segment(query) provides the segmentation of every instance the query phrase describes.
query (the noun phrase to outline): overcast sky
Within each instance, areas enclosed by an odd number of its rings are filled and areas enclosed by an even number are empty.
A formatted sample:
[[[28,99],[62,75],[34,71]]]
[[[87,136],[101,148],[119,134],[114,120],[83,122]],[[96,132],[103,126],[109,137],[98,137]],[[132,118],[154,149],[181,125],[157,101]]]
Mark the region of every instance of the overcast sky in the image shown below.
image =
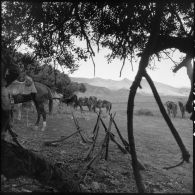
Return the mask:
[[[126,78],[133,81],[136,74],[139,63],[139,59],[137,62],[133,62],[133,72],[131,65],[129,61],[127,61],[123,69],[121,77],[119,76],[120,74],[120,70],[123,62],[118,59],[113,60],[111,63],[108,63],[106,58],[105,55],[107,55],[109,51],[109,50],[105,49],[100,49],[100,53],[96,52],[94,59],[96,66],[95,73],[96,71],[95,77],[98,77],[106,79],[121,80],[125,78]],[[163,59],[159,62],[158,60],[155,60],[156,69],[155,70],[151,70],[147,69],[148,73],[154,81],[160,82],[166,84],[176,87],[189,87],[190,89],[190,82],[188,77],[186,73],[186,68],[184,67],[177,72],[178,73],[173,73],[171,69],[174,65],[174,64],[171,60],[167,58],[168,59]],[[67,70],[63,71],[68,74],[71,77],[77,77],[94,78],[94,67],[91,59],[89,59],[85,63],[82,59],[79,63],[79,69],[72,74],[69,74]],[[175,52],[175,55],[171,57],[174,61],[178,63],[180,62],[180,58],[183,54],[178,51],[179,52]],[[24,45],[20,47],[19,51],[24,52],[30,51],[33,52],[33,51],[28,49],[28,48]],[[79,42],[79,45],[77,41],[77,45],[82,46],[84,46],[84,43]],[[96,51],[95,48],[94,51]]]
[[[105,56],[106,51],[104,48],[100,53],[96,53],[96,55],[94,59],[96,66],[96,72],[95,77],[100,77],[106,79],[120,80],[126,78],[130,79],[128,80],[133,80],[137,72],[138,64],[139,66],[139,61],[133,63],[133,67],[134,69],[132,72],[132,68],[130,63],[128,61],[125,65],[123,69],[121,77],[119,77],[120,71],[122,65],[122,61],[118,60],[114,60],[114,61],[108,64],[106,59]],[[155,60],[156,69],[155,70],[151,70],[147,69],[148,72],[152,79],[155,81],[170,85],[176,87],[190,87],[190,82],[188,77],[186,73],[186,68],[184,67],[177,72],[178,73],[173,73],[171,69],[174,65],[174,63],[169,59],[165,59],[160,62],[157,61],[159,60]],[[69,76],[74,77],[79,77],[94,78],[94,68],[92,62],[90,58],[87,62],[82,61],[81,60],[79,69]],[[182,54],[180,52],[176,52],[174,56],[173,57],[174,61],[179,62],[180,62],[179,58],[180,58]]]

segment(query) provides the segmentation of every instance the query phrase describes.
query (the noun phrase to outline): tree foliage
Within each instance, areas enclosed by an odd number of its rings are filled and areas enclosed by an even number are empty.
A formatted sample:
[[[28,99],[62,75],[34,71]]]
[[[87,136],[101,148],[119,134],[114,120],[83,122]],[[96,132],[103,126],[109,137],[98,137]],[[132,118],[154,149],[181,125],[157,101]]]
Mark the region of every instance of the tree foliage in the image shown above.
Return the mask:
[[[3,21],[2,25],[3,35],[9,38],[10,42],[18,44],[24,43],[34,49],[36,56],[41,57],[55,57],[60,64],[65,66],[70,69],[75,67],[75,60],[84,59],[89,55],[93,56],[94,52],[92,47],[92,43],[110,48],[111,52],[108,57],[110,60],[118,57],[123,60],[127,59],[131,59],[142,52],[145,47],[150,35],[152,19],[155,13],[156,3],[152,3],[137,1],[128,2],[124,1],[119,3],[107,1],[101,2],[96,1],[90,2],[83,1],[51,2],[7,2],[3,4],[6,11],[2,14]],[[165,3],[160,27],[160,31],[158,39],[158,44],[150,54],[158,54],[160,51],[171,48],[176,48],[185,53],[192,53],[193,43],[192,45],[193,35],[193,10],[189,1],[183,2],[176,2],[175,1]],[[74,39],[86,40],[86,48],[81,48],[75,45]]]
[[[72,96],[74,94],[78,92],[84,93],[86,90],[86,88],[84,84],[83,83],[71,82],[72,83],[68,83],[70,84],[66,86],[63,92],[63,94],[64,98],[68,98]]]
[[[66,21],[70,19],[69,12],[70,12],[69,7],[65,5],[63,6],[58,3],[53,4],[49,2],[42,3],[34,2],[36,3],[20,2],[11,2],[7,1],[3,3],[4,10],[2,14],[3,21],[2,24],[2,31],[3,36],[8,40],[9,44],[20,47],[19,46],[24,43],[34,50],[34,54],[36,58],[41,59],[48,57],[52,57],[56,59],[59,64],[64,67],[73,71],[78,68],[78,59],[81,58],[85,60],[86,56],[85,52],[78,47],[75,47],[73,42],[71,39],[70,29],[67,25],[63,26],[63,21]],[[64,8],[63,13],[58,10]],[[69,33],[61,33],[62,30]],[[65,15],[59,15],[66,13]],[[60,27],[61,31],[58,29]]]

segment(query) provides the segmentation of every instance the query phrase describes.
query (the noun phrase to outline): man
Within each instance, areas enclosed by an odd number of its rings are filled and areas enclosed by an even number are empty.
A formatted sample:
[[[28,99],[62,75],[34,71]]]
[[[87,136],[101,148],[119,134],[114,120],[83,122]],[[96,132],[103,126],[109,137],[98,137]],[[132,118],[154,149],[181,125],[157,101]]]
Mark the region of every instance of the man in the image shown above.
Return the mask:
[[[9,95],[7,87],[15,80],[16,80],[19,75],[19,69],[15,63],[13,61],[13,57],[11,53],[6,47],[2,40],[1,59],[1,117],[2,115],[1,122],[1,139],[4,139],[8,126],[9,124],[10,126],[11,112],[11,104]]]

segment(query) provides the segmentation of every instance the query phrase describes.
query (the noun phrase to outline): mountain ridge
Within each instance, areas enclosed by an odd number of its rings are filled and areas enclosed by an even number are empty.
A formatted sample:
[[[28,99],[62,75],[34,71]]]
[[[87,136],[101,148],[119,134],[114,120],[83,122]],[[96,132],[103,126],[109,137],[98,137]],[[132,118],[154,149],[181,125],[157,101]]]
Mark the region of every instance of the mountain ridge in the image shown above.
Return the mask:
[[[129,80],[130,79],[125,78],[121,80],[104,79],[99,77],[92,78],[74,77],[70,77],[73,82],[84,83],[88,85],[88,90],[92,90],[92,87],[89,86],[97,87],[95,88],[100,87],[106,94],[106,91],[107,89],[107,93],[116,93],[119,89],[121,93],[122,91],[120,90],[128,90],[128,92],[133,81]],[[191,88],[183,87],[179,88],[175,87],[169,85],[154,81],[154,85],[155,85],[160,95],[169,96],[188,96],[190,89]],[[146,79],[142,79],[141,83],[142,89],[138,88],[137,92],[140,94],[145,95],[152,95],[152,92],[150,87]],[[101,93],[101,90],[99,89],[95,89],[100,91],[98,92]]]

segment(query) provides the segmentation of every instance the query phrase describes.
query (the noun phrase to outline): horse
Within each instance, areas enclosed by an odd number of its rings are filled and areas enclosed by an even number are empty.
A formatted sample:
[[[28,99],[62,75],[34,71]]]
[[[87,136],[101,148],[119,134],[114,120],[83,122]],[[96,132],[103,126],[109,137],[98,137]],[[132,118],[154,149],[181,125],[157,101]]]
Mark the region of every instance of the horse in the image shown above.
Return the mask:
[[[185,116],[185,111],[186,109],[184,104],[180,101],[178,101],[178,103],[182,116],[183,119]]]
[[[80,97],[79,99],[78,97],[77,106],[81,107],[80,108],[81,112],[83,112],[83,106],[87,106],[90,112],[91,110],[91,108],[87,97]]]
[[[99,109],[100,112],[102,107],[103,101],[102,100],[98,99],[96,103],[96,108],[100,108]]]
[[[13,110],[17,110],[18,111],[18,115],[17,119],[20,121],[22,117],[22,109],[25,109],[26,113],[26,124],[28,128],[29,124],[29,120],[28,122],[29,116],[28,118],[29,114],[29,111],[32,111],[34,114],[34,105],[33,101],[28,101],[30,102],[25,102],[17,104],[14,106]],[[16,105],[16,109],[15,107]],[[12,118],[13,120],[13,117]]]
[[[95,112],[96,111],[97,97],[93,96],[90,96],[88,99],[88,103],[90,106],[90,110],[93,110]]]
[[[172,112],[172,114],[175,119],[177,112],[177,104],[176,103],[171,101],[167,101],[165,104],[167,108],[167,111],[170,118],[171,114]]]
[[[102,103],[102,108],[106,108],[106,112],[109,112],[109,114],[112,107],[112,103],[106,100],[103,100]]]
[[[46,112],[44,107],[44,103],[46,103],[49,99],[49,114],[51,114],[53,106],[53,101],[51,89],[47,86],[39,82],[34,82],[34,85],[36,89],[37,93],[23,94],[19,94],[21,93],[16,94],[11,90],[10,92],[14,101],[15,104],[22,103],[30,101],[33,101],[37,111],[37,119],[35,125],[35,129],[38,129],[38,126],[40,121],[41,115],[43,119],[43,126],[41,130],[44,131],[46,127]],[[10,86],[10,88],[14,88],[14,86],[12,86],[13,82]]]
[[[76,110],[77,105],[77,101],[78,101],[77,95],[73,94],[73,95],[67,98],[64,97],[60,99],[60,102],[66,103],[68,107],[70,105],[73,106]]]
[[[101,108],[106,108],[106,112],[109,112],[110,114],[110,109],[111,111],[112,106],[111,102],[110,102],[106,100],[100,100],[100,98],[97,102],[96,107],[100,109],[98,110],[101,110]]]

